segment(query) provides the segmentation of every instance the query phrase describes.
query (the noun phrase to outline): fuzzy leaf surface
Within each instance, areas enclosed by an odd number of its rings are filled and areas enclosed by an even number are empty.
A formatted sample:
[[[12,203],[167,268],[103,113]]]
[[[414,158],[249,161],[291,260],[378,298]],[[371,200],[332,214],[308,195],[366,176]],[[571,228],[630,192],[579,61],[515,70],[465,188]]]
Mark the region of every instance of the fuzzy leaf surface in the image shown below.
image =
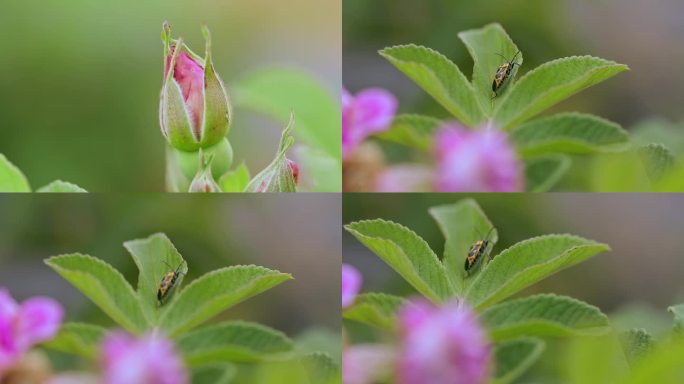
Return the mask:
[[[381,139],[424,151],[428,151],[432,147],[434,135],[441,126],[443,124],[441,120],[432,117],[419,115],[410,115],[406,114],[395,117],[389,129],[376,136]]]
[[[353,235],[362,243],[377,255],[398,273],[419,292],[435,303],[440,303],[451,297],[453,293],[453,289],[447,275],[446,270],[434,252],[424,240],[414,232],[399,224],[379,219],[356,222],[346,225],[345,229]]]
[[[107,330],[104,328],[94,325],[82,323],[66,323],[61,326],[59,331],[53,339],[43,344],[44,347],[92,359],[96,357],[99,350],[99,345]]]
[[[494,258],[472,282],[466,294],[467,300],[474,306],[478,308],[484,308],[500,301],[533,284],[553,274],[610,249],[607,245],[572,235],[544,235],[520,242],[503,251]]]
[[[184,276],[187,272],[187,266],[182,257],[165,234],[158,233],[145,238],[125,242],[124,246],[131,255],[139,271],[137,292],[143,309],[148,320],[151,324],[156,324],[160,306],[157,295],[163,275],[178,270],[179,274],[173,288],[168,295],[173,295],[180,289]],[[174,296],[168,296],[163,305],[167,305]]]
[[[178,335],[208,320],[223,311],[253,296],[263,292],[287,280],[292,279],[291,275],[262,267],[251,265],[246,266],[235,266],[219,269],[206,274],[196,279],[179,292],[174,300],[167,305],[163,307],[159,322],[160,327],[172,336]]]
[[[478,124],[484,119],[484,115],[476,98],[475,91],[470,83],[457,66],[450,60],[438,52],[426,47],[411,44],[385,48],[379,53],[398,69],[422,88],[449,112],[466,125],[472,127]]]
[[[542,340],[534,338],[525,338],[507,341],[495,344],[494,351],[494,357],[496,370],[495,375],[494,384],[506,384],[512,382],[530,368],[540,356],[546,346]]]
[[[343,311],[344,318],[387,330],[394,330],[396,327],[397,313],[406,301],[404,298],[382,293],[364,293],[357,296],[353,305]]]
[[[509,76],[505,86],[498,91],[498,96],[492,101],[493,92],[492,83],[499,67],[514,57],[520,51],[499,23],[493,23],[481,28],[462,32],[457,35],[465,44],[474,62],[472,83],[481,108],[487,116],[491,115],[493,105],[507,90],[516,75],[519,65],[514,65],[512,72]],[[523,56],[521,51],[514,60],[518,64],[523,64]]]
[[[549,155],[535,158],[525,161],[526,189],[530,192],[545,192],[554,187],[560,180],[570,167],[571,161],[569,157],[564,155]]]
[[[30,186],[24,174],[2,154],[0,154],[0,192],[31,192]]]
[[[191,366],[198,366],[229,362],[255,362],[270,358],[291,351],[294,343],[280,331],[255,323],[236,321],[207,326],[187,333],[177,339],[177,344],[180,352]]]
[[[115,269],[110,265],[99,259],[84,254],[68,254],[47,258],[44,262],[79,290],[118,324],[133,334],[139,334],[148,328],[149,324],[146,319],[137,295],[133,289],[120,272]]]
[[[582,154],[600,152],[608,152],[626,149],[629,144],[628,133],[617,124],[596,116],[577,113],[564,113],[527,122],[514,129],[510,135],[512,141],[523,157],[530,157],[553,153],[559,153]]]
[[[522,76],[508,91],[498,105],[494,112],[494,120],[501,128],[510,129],[561,101],[591,86],[601,82],[621,72],[628,70],[627,66],[611,61],[589,56],[574,56],[555,60],[545,63]]]
[[[484,325],[490,332],[491,337],[496,341],[511,339],[526,336],[555,337],[576,336],[589,336],[601,334],[609,331],[608,319],[598,308],[569,297],[550,294],[542,294],[504,302],[490,307],[481,313],[481,319]]]
[[[448,275],[452,281],[456,294],[461,295],[465,290],[466,283],[472,280],[473,276],[481,270],[483,259],[475,270],[471,269],[469,277],[466,279],[465,266],[465,260],[471,247],[476,241],[485,239],[489,232],[494,226],[474,199],[464,199],[455,204],[432,207],[429,211],[430,215],[435,219],[446,240],[444,248],[444,255],[443,262],[447,270]],[[490,244],[488,248],[490,254],[498,239],[498,231],[494,228],[489,235]]]

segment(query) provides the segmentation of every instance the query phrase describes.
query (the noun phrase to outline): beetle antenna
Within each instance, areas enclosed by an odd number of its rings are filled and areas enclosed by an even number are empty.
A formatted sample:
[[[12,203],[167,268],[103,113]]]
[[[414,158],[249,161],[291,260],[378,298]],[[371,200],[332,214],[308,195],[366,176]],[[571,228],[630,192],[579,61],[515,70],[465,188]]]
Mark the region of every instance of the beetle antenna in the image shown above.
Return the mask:
[[[181,262],[175,270],[177,274],[178,272],[179,274],[179,271],[185,261],[183,259]]]
[[[506,57],[499,53],[494,53],[504,59],[505,61],[509,61],[508,60]]]

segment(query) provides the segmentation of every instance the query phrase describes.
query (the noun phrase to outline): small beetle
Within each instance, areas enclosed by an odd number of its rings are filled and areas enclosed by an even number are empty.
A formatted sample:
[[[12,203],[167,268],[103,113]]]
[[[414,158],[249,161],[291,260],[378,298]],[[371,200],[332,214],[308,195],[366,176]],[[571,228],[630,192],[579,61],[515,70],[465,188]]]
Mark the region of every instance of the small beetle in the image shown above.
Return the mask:
[[[518,50],[511,60],[506,59],[505,57],[496,53],[507,61],[498,68],[493,81],[492,85],[492,89],[494,93],[492,99],[498,96],[498,92],[505,86],[507,81],[509,77],[513,71],[516,65],[521,65],[521,63],[514,62],[520,51]]]
[[[177,280],[180,275],[185,275],[180,270],[183,265],[184,261],[182,261],[175,270],[167,272],[162,278],[158,291],[157,296],[158,301],[160,305],[163,304],[163,301],[168,298],[171,294],[175,286]],[[172,267],[164,261],[165,264],[170,268]]]
[[[493,226],[487,233],[484,239],[477,240],[471,247],[465,260],[465,264],[464,269],[465,269],[466,277],[469,276],[471,270],[480,264],[481,260],[484,258],[491,241],[489,238],[489,236],[495,228]]]

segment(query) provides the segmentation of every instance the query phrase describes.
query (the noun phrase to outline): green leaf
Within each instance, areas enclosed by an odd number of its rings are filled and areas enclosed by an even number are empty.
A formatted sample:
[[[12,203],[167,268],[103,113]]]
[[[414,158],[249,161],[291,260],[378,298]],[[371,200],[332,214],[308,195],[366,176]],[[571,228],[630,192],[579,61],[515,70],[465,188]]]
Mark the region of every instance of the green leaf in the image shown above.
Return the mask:
[[[628,362],[632,366],[639,363],[637,362],[646,355],[653,349],[655,341],[653,337],[644,329],[632,329],[627,332],[623,333],[621,339],[623,349]]]
[[[396,327],[396,315],[400,308],[405,304],[405,300],[400,297],[382,293],[365,293],[357,296],[353,305],[346,309],[343,313],[344,318],[388,330],[394,330]]]
[[[241,162],[239,166],[235,169],[228,172],[221,176],[218,183],[220,187],[223,192],[240,192],[244,191],[248,184],[250,179],[249,171],[247,167],[244,162]]]
[[[172,296],[181,286],[184,276],[187,272],[187,264],[166,235],[162,233],[158,233],[145,238],[125,242],[124,246],[131,255],[139,271],[137,292],[144,312],[150,324],[156,324],[158,319],[158,312],[160,305],[157,295],[163,276],[169,272],[178,270],[179,274],[173,289],[169,293],[163,304],[167,305]]]
[[[301,359],[309,379],[309,383],[314,384],[333,384],[341,382],[341,372],[340,365],[333,360],[328,354],[320,352],[315,352],[306,355]]]
[[[500,102],[494,112],[494,119],[498,125],[506,129],[512,128],[559,102],[582,90],[605,80],[623,71],[628,70],[627,66],[607,60],[588,56],[570,57],[555,60],[544,64],[525,74],[518,82],[513,85]]]
[[[435,132],[444,124],[440,120],[429,116],[413,115],[400,115],[395,117],[389,129],[377,135],[378,138],[428,152],[432,146]]]
[[[161,328],[173,336],[178,335],[200,324],[234,305],[292,278],[290,274],[286,274],[259,266],[250,265],[246,266],[235,266],[219,269],[206,274],[195,280],[178,293],[176,299],[163,307],[159,323]]]
[[[342,165],[341,158],[335,158],[328,155],[324,152],[314,148],[305,146],[299,146],[294,149],[303,181],[308,175],[308,180],[311,184],[310,189],[316,192],[342,192]]]
[[[180,352],[191,366],[198,366],[210,364],[229,362],[255,362],[271,358],[293,350],[293,342],[281,332],[259,324],[239,322],[227,322],[201,328],[188,333],[177,339],[177,345]]]
[[[413,231],[401,225],[380,219],[355,222],[346,225],[345,229],[353,235],[397,272],[420,293],[435,303],[440,303],[450,298],[453,294],[453,289],[447,277],[446,270],[436,255],[425,241]]]
[[[231,88],[236,106],[250,109],[271,116],[284,124],[287,123],[292,111],[296,112],[298,123],[297,130],[295,134],[300,141],[323,151],[335,159],[341,159],[341,116],[339,100],[339,96],[335,97],[316,79],[306,73],[289,69],[267,69],[254,72],[238,80]]]
[[[43,193],[87,193],[86,190],[74,184],[60,180],[55,180],[47,185],[38,189],[36,192]]]
[[[522,339],[512,340],[496,344],[494,350],[494,357],[496,370],[495,375],[494,384],[503,384],[510,383],[530,368],[535,361],[539,358],[544,349],[545,345],[543,341],[535,338],[524,338]]]
[[[495,341],[512,339],[524,336],[547,336],[560,337],[576,335],[589,336],[603,334],[610,330],[607,317],[596,307],[569,297],[550,294],[543,294],[504,302],[488,308],[481,315],[481,319]]]
[[[42,345],[48,348],[64,352],[73,354],[92,359],[96,357],[99,350],[99,345],[107,330],[101,327],[89,324],[81,323],[65,323],[60,327],[59,331],[55,337]]]
[[[674,331],[684,333],[684,304],[677,305],[668,307],[668,311],[673,314],[674,318]]]
[[[581,262],[599,253],[611,249],[608,245],[570,235],[545,235],[520,242],[503,251],[493,259],[475,279],[466,293],[466,297],[471,304],[481,309],[491,305],[557,272]]]
[[[2,154],[0,154],[0,192],[31,192],[31,189],[27,179],[19,169],[15,166]]]
[[[457,66],[443,55],[429,48],[411,44],[385,48],[378,53],[387,60],[422,88],[447,110],[465,124],[472,127],[482,122],[484,116],[476,97],[473,87]]]
[[[230,384],[239,371],[236,366],[232,364],[221,364],[219,365],[215,365],[203,366],[198,368],[192,369],[192,383],[215,384]]]
[[[675,157],[663,144],[649,144],[638,149],[638,152],[644,164],[644,167],[651,181],[656,182],[662,178],[666,174],[674,168],[675,162]]]
[[[563,113],[535,120],[522,124],[511,132],[510,137],[521,155],[525,157],[531,157],[551,153],[564,153],[579,154],[625,150],[629,144],[628,134],[617,124],[601,118],[591,115],[576,113]]]
[[[44,262],[80,291],[117,323],[130,332],[136,334],[140,334],[149,327],[137,295],[121,273],[108,264],[101,260],[87,255],[79,254],[67,254],[69,255],[52,256]]]
[[[536,158],[525,161],[526,187],[527,191],[532,192],[544,192],[550,190],[560,180],[570,167],[571,160],[568,156],[562,155],[550,155]]]
[[[465,291],[466,277],[464,266],[469,250],[476,241],[483,239],[494,226],[476,202],[472,199],[464,199],[455,204],[433,207],[429,209],[430,215],[436,220],[439,227],[446,240],[444,248],[444,255],[443,262],[454,287],[457,295],[461,295]],[[498,233],[495,228],[489,236],[490,244],[489,249],[490,253],[498,240]],[[471,281],[473,276],[481,270],[482,261],[479,268],[471,271],[469,279]]]
[[[474,61],[473,77],[472,83],[481,108],[487,116],[491,115],[493,105],[492,98],[493,94],[492,83],[499,67],[507,61],[512,60],[519,51],[517,47],[501,26],[497,22],[481,28],[462,32],[457,35],[465,44]],[[519,66],[515,65],[512,72],[509,76],[508,83],[512,82]],[[515,62],[522,64],[524,59],[521,51],[515,58]],[[505,88],[499,91],[499,98],[505,92]]]
[[[291,148],[294,143],[294,139],[291,135],[295,123],[293,113],[289,122],[282,133],[278,150],[274,159],[265,169],[260,172],[250,181],[245,189],[245,192],[296,192],[297,189],[293,172],[286,157],[286,152]]]

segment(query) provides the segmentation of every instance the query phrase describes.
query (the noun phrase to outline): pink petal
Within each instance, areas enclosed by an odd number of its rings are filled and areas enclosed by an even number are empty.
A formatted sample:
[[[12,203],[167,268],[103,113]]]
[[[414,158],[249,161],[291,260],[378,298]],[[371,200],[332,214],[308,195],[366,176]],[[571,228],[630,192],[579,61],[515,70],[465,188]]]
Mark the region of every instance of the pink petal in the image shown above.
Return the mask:
[[[388,128],[392,121],[397,109],[397,99],[390,93],[381,89],[366,89],[353,96],[343,89],[342,100],[342,142],[343,158],[347,158],[352,151],[368,136],[382,131]]]
[[[436,307],[423,299],[407,304],[400,312],[400,317],[402,344],[399,358],[398,383],[403,384],[483,384],[488,382],[490,373],[491,347],[486,332],[477,320],[476,314],[467,306],[459,302],[446,303],[441,307]]]
[[[344,351],[343,356],[342,368],[343,384],[372,384],[380,381],[390,374],[395,358],[395,353],[392,347],[378,344],[365,344],[351,346]]]
[[[425,166],[412,164],[405,164],[388,167],[379,175],[376,181],[376,192],[428,192],[432,190],[434,177],[434,171],[430,168]]]
[[[199,141],[201,137],[202,123],[204,112],[204,68],[182,49],[176,59],[173,75],[174,79],[180,87],[184,97],[195,137]],[[175,47],[172,47],[167,58],[167,67],[169,66]]]
[[[360,290],[362,282],[362,276],[358,270],[352,266],[348,264],[342,263],[342,308],[345,308],[352,304],[356,296]]]
[[[175,350],[174,345],[160,334],[150,334],[137,339],[123,332],[115,332],[108,335],[103,341],[101,348],[101,358],[104,370],[104,384],[185,384],[189,382],[187,373],[182,360]]]
[[[436,190],[443,192],[510,192],[521,191],[524,186],[523,168],[516,151],[510,143],[506,134],[498,129],[487,128],[476,130],[469,130],[457,125],[448,125],[441,129],[435,136],[435,153],[438,164],[436,183]]]
[[[34,297],[23,302],[20,307],[15,331],[16,333],[16,341],[19,348],[24,351],[28,350],[34,344],[53,338],[59,329],[63,316],[63,310],[59,303],[52,299],[41,297]]]
[[[4,288],[0,290],[0,373],[15,362],[20,355],[16,343],[14,335],[14,323],[19,307],[14,299],[10,296],[8,291]]]
[[[367,89],[360,92],[355,96],[354,107],[354,123],[361,130],[367,134],[378,133],[388,128],[392,121],[396,112],[398,103],[395,97],[387,91],[380,89]]]

